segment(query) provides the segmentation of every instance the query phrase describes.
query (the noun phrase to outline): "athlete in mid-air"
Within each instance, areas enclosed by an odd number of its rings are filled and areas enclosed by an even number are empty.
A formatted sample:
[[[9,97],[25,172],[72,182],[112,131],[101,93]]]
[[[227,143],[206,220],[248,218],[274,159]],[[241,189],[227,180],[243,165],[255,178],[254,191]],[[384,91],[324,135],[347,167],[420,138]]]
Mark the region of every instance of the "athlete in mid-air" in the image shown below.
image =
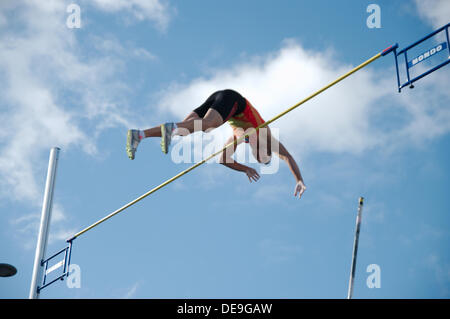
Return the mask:
[[[171,140],[173,135],[186,135],[179,133],[183,131],[189,134],[199,130],[206,131],[216,128],[228,121],[233,130],[233,134],[225,145],[236,142],[222,153],[220,163],[236,171],[244,172],[248,177],[250,182],[259,180],[260,176],[256,170],[233,160],[232,155],[240,142],[244,141],[250,144],[253,153],[258,162],[264,164],[270,164],[272,152],[272,145],[278,144],[278,150],[273,152],[286,162],[296,180],[294,195],[300,198],[306,189],[301,173],[294,159],[283,145],[272,136],[268,127],[264,133],[262,128],[252,135],[248,134],[248,130],[257,127],[265,122],[250,102],[234,90],[227,89],[215,92],[200,106],[193,111],[181,123],[166,123],[159,126],[144,130],[129,130],[127,136],[127,144],[126,148],[129,158],[133,160],[139,143],[143,138],[152,137],[161,137],[161,147],[163,152],[167,154]]]

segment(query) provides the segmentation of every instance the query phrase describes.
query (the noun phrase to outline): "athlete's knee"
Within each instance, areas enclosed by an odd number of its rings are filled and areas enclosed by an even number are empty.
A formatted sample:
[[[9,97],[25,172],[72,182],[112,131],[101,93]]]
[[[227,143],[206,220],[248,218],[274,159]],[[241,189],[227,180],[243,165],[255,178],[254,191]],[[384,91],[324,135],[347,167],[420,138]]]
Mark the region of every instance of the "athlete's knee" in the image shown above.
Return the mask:
[[[192,112],[182,121],[184,122],[192,120],[199,120],[200,118],[200,117],[196,112]]]
[[[203,119],[203,124],[202,122],[203,127],[202,130],[204,131],[208,129],[212,129],[218,127],[223,124],[223,119],[220,113],[217,110],[210,108]]]

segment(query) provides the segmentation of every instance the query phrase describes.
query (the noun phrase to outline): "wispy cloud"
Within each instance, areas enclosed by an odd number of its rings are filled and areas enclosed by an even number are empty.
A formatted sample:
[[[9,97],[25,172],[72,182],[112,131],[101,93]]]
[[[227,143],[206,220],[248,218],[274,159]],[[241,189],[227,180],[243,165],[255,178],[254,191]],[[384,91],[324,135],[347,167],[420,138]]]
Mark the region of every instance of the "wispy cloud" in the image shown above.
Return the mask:
[[[94,44],[94,46],[97,50],[103,54],[108,55],[116,55],[123,58],[138,58],[153,61],[157,59],[156,55],[143,48],[136,47],[129,43],[125,46],[117,39],[111,36],[102,36],[102,37],[93,35],[91,40]]]
[[[125,299],[129,299],[134,298],[138,289],[141,283],[137,282],[131,287],[130,287],[124,295],[123,298]]]
[[[418,12],[421,17],[431,25],[436,28],[440,27],[450,22],[450,2],[447,0],[415,0],[416,7]]]
[[[55,145],[64,149],[79,148],[87,154],[93,155],[97,153],[95,137],[106,128],[121,126],[130,127],[130,118],[127,112],[127,103],[124,97],[130,88],[117,75],[123,68],[123,52],[129,50],[132,58],[155,59],[147,50],[129,45],[125,48],[113,38],[107,44],[118,50],[102,54],[98,57],[86,57],[81,50],[74,31],[65,27],[66,8],[63,1],[47,1],[43,2],[25,1],[23,2],[1,2],[0,7],[0,17],[15,16],[14,21],[5,18],[4,26],[0,31],[0,79],[4,84],[0,89],[0,120],[2,127],[0,134],[0,196],[9,200],[25,203],[31,208],[29,216],[20,216],[11,222],[18,228],[17,233],[29,238],[32,230],[37,231],[42,195],[43,181],[36,181],[36,173],[45,171],[48,158],[48,150]],[[53,238],[62,238],[72,230],[66,227],[67,217],[62,206],[54,203]]]
[[[30,249],[34,249],[36,244],[35,236],[33,236],[39,228],[41,214],[40,210],[37,206],[35,210],[14,218],[10,220],[10,224],[14,227],[15,233],[14,231],[15,240],[19,241],[24,248],[28,250]],[[48,243],[51,244],[58,241],[65,240],[76,232],[78,228],[67,226],[68,219],[68,215],[63,211],[63,207],[55,202],[52,212],[51,222]]]
[[[166,29],[170,21],[171,17],[174,13],[174,9],[170,6],[168,1],[164,0],[90,0],[88,1],[84,1],[85,4],[93,4],[99,9],[108,12],[114,13],[121,12],[126,12],[132,15],[133,18],[139,21],[147,20],[152,21],[156,24],[159,29],[164,30]]]

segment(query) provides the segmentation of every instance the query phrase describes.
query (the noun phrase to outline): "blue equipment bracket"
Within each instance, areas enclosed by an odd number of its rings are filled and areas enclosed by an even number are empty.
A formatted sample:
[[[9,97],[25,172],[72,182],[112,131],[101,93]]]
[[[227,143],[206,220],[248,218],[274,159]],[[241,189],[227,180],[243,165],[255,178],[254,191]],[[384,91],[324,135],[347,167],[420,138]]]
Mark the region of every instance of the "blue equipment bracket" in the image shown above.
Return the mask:
[[[398,52],[397,53],[394,47],[394,52],[396,68],[397,80],[398,88],[398,92],[401,92],[401,89],[409,85],[410,88],[414,88],[413,83],[433,72],[449,63],[450,63],[450,51],[449,32],[450,22],[448,24],[436,30],[419,40]],[[447,60],[439,64],[417,76],[411,79],[409,70],[417,64],[423,61],[429,57],[435,54],[445,50],[446,48],[448,52]],[[446,42],[443,42],[426,51],[422,54],[418,56],[410,61],[408,61],[408,57],[407,52],[411,49],[440,32],[445,31],[446,35]],[[403,55],[405,60],[406,73],[407,81],[401,84],[399,72],[398,59],[399,55]]]
[[[41,290],[47,287],[55,282],[59,280],[64,280],[64,278],[69,276],[70,264],[72,248],[72,241],[68,241],[69,245],[63,249],[54,254],[50,257],[46,259],[41,261],[41,267],[44,267],[42,282],[41,286],[36,287],[39,294]],[[60,267],[63,267],[62,273],[51,281],[47,283],[47,275]],[[63,259],[49,268],[49,261],[53,259],[63,254],[64,254]]]

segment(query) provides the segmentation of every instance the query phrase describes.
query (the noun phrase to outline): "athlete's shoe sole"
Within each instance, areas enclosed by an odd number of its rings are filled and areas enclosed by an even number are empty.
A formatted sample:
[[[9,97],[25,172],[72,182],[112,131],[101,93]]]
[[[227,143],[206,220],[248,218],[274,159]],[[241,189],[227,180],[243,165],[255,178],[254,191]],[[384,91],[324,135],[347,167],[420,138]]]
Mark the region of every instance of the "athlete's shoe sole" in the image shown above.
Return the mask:
[[[132,160],[134,160],[137,147],[140,141],[139,135],[139,131],[138,130],[130,129],[127,133],[127,139],[126,150],[128,157]]]
[[[174,123],[166,123],[161,125],[161,148],[163,152],[163,153],[167,154],[168,152],[171,141],[173,128],[174,128]]]

